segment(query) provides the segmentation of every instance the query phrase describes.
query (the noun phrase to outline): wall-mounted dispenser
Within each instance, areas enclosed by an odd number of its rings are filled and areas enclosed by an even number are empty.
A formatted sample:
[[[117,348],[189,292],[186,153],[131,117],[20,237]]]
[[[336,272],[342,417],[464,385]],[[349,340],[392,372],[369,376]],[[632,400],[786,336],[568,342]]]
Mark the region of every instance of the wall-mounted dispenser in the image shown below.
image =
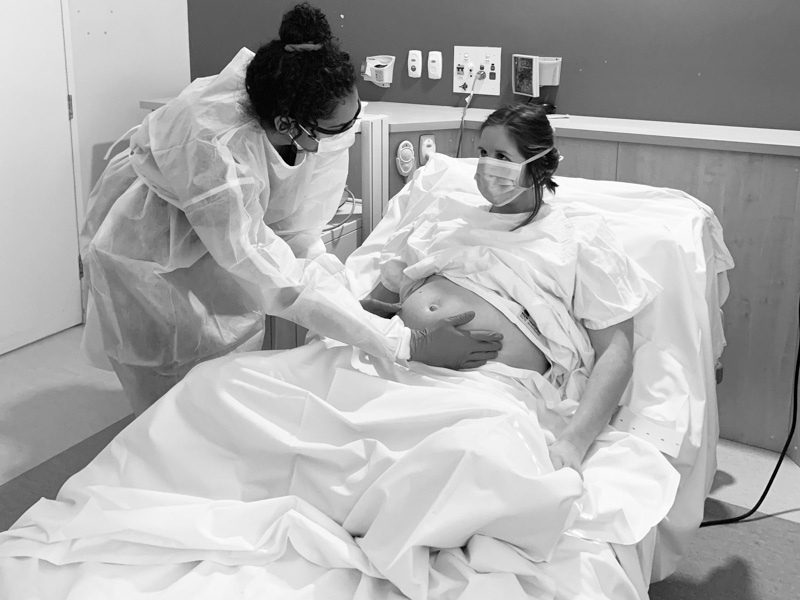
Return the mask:
[[[385,88],[389,87],[392,82],[395,57],[388,55],[369,56],[362,64],[361,73],[364,80],[374,82],[377,86]]]
[[[540,86],[558,86],[560,82],[562,59],[561,57],[539,57],[539,82]]]

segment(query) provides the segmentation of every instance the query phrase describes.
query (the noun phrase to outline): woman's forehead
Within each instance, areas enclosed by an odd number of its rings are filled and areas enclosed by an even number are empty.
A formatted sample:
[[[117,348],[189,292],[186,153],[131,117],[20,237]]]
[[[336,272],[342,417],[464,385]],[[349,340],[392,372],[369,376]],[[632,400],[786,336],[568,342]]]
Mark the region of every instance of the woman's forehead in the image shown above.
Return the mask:
[[[515,143],[508,134],[506,128],[501,126],[487,126],[481,132],[478,144],[482,148],[488,152],[502,152],[509,154],[518,155],[519,151]]]

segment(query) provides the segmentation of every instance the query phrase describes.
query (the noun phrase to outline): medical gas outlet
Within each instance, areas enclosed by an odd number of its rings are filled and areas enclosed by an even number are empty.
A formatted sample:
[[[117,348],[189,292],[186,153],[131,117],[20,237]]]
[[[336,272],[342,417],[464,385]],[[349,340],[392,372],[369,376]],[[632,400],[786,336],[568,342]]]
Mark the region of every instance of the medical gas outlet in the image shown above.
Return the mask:
[[[497,47],[478,47],[454,46],[453,93],[491,95],[500,96],[501,48]]]

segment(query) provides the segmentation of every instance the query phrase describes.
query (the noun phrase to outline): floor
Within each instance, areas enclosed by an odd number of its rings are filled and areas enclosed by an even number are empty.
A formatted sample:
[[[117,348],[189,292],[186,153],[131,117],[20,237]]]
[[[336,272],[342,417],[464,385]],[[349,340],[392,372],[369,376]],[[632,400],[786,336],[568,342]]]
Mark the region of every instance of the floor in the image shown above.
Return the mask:
[[[6,354],[0,356],[0,464],[0,485],[82,441],[128,415],[130,410],[115,373],[89,367],[79,349],[83,327],[78,326]]]
[[[81,325],[0,357],[0,485],[8,481],[126,417],[130,411],[115,374],[88,366],[80,353]],[[776,462],[777,454],[722,439],[718,446],[718,470],[711,497],[740,506],[751,507],[759,498]],[[760,512],[800,523],[800,467],[787,458],[782,466],[771,491],[760,508]]]

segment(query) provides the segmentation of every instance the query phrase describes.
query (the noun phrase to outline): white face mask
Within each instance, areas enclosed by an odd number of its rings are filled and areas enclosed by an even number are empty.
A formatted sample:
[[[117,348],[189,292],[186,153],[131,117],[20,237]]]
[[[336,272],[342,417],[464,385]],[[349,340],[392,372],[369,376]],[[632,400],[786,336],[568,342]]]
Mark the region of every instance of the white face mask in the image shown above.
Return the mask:
[[[354,144],[356,135],[355,127],[338,134],[319,137],[317,153],[325,153],[338,152],[349,148]]]
[[[521,184],[523,166],[540,158],[551,151],[554,147],[550,147],[520,163],[515,163],[487,157],[480,157],[475,176],[480,193],[493,205],[499,207],[508,204],[529,188]]]

